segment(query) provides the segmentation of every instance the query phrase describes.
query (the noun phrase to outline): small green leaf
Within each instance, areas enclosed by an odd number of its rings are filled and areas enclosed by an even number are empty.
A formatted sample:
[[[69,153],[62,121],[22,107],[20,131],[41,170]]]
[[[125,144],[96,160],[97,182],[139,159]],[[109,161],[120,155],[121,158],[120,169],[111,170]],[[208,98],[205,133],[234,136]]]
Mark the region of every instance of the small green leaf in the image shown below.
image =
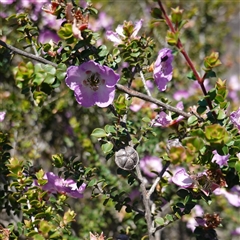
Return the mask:
[[[35,104],[38,106],[42,106],[47,97],[47,94],[43,93],[45,92],[39,91],[34,91],[33,93],[33,97],[35,101]]]
[[[92,179],[88,184],[89,187],[91,187],[95,185],[97,183],[97,179]]]
[[[145,118],[142,118],[142,121],[146,123],[150,123],[151,121],[151,119],[147,117],[143,117]]]
[[[188,71],[187,78],[192,80],[196,80],[196,78],[193,72],[194,71],[190,71],[189,73]]]
[[[92,7],[88,7],[87,10],[96,15],[98,14],[98,10]]]
[[[113,148],[113,144],[110,142],[108,142],[104,144],[101,146],[101,148],[104,153],[105,154],[109,153],[109,151],[110,153]]]
[[[151,16],[154,18],[159,19],[163,19],[162,15],[162,11],[158,8],[153,8],[151,11]]]
[[[52,85],[53,84],[55,80],[55,76],[48,74],[47,75],[44,79],[44,82],[50,85]]]
[[[236,161],[235,168],[239,175],[240,173],[240,161],[238,161],[237,163]]]
[[[230,139],[230,135],[229,134],[225,128],[217,124],[212,124],[214,125],[206,126],[204,132],[206,137],[210,143],[222,144],[226,144]]]
[[[217,118],[218,120],[222,120],[226,118],[226,115],[224,110],[222,109],[220,109],[218,113]]]
[[[189,117],[187,121],[188,123],[188,125],[192,126],[197,124],[198,122],[198,118],[194,115],[193,115]]]
[[[41,65],[43,70],[45,71],[43,72],[53,75],[57,74],[56,73],[56,68],[48,64],[42,65],[44,64]]]
[[[53,165],[58,168],[61,168],[63,165],[63,158],[62,154],[54,154],[56,155],[52,155]]]
[[[72,25],[71,23],[67,23],[63,25],[58,32],[59,37],[67,41],[69,44],[73,42],[74,41],[72,29]]]
[[[165,220],[166,219],[170,222],[174,221],[173,216],[169,214],[168,214],[165,216]]]
[[[214,71],[210,70],[211,71],[207,71],[205,77],[205,79],[208,79],[212,77],[216,77],[216,73]]]
[[[56,73],[56,75],[57,79],[61,81],[64,80],[64,79],[66,75],[66,70],[67,68],[65,64],[61,63],[60,63],[57,68]]]
[[[155,219],[155,222],[159,225],[161,226],[165,224],[164,221],[164,219],[160,217],[159,217]]]
[[[107,133],[117,133],[117,131],[116,131],[114,126],[112,125],[106,125],[104,128],[104,129],[106,132]]]
[[[27,234],[27,237],[32,237],[33,240],[44,240],[44,237],[36,232],[35,230],[31,231]]]
[[[94,129],[91,135],[92,136],[98,138],[106,137],[107,135],[107,134],[104,129],[99,128],[95,128],[97,129]]]

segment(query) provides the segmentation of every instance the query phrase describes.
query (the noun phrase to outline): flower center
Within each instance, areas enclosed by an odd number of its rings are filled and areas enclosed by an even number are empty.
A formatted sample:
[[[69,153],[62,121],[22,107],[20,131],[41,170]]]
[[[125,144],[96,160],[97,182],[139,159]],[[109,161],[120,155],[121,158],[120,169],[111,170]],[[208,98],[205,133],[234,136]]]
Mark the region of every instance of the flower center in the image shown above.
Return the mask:
[[[105,80],[101,78],[99,73],[92,73],[91,71],[87,71],[86,73],[87,75],[87,79],[83,81],[84,85],[90,87],[93,91],[97,91],[99,87],[99,85],[104,84],[105,82]]]
[[[166,62],[168,58],[167,54],[166,56],[162,57],[161,56],[161,61],[164,62]]]

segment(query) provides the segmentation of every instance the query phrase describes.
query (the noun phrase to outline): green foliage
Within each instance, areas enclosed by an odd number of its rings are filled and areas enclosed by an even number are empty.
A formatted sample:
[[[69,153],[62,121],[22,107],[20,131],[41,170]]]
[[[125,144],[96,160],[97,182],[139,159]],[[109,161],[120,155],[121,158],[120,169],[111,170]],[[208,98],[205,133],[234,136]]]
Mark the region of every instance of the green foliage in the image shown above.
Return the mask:
[[[68,23],[65,23],[67,24],[63,24],[65,25],[61,27],[58,32],[59,37],[63,39],[69,44],[73,43],[74,41],[74,39],[72,31],[72,24]]]

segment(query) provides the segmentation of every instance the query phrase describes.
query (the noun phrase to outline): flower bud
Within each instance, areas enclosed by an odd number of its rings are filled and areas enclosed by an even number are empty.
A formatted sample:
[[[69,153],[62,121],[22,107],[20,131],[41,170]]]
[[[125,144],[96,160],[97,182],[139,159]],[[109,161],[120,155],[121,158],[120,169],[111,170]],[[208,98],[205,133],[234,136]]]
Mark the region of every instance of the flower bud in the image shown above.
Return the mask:
[[[172,12],[171,15],[171,19],[173,23],[178,24],[182,21],[182,16],[183,10],[178,7],[176,8],[171,8]]]
[[[210,56],[205,57],[204,62],[204,68],[205,66],[204,70],[207,71],[211,70],[211,69],[220,65],[221,65],[221,61],[219,59],[219,53],[217,52],[212,52]]]

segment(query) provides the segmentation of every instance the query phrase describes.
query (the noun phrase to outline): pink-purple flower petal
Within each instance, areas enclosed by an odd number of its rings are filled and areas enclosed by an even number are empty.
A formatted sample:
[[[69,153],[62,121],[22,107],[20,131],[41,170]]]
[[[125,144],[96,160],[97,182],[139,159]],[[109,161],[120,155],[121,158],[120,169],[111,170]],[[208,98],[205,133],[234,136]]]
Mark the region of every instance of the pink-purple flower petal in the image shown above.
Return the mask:
[[[227,166],[228,164],[228,160],[230,156],[230,154],[224,155],[219,155],[217,152],[217,150],[215,150],[212,152],[214,155],[211,161],[212,162],[214,163],[215,161],[220,167],[224,166]]]
[[[162,160],[159,158],[155,156],[146,156],[140,160],[140,167],[144,174],[148,177],[152,178],[156,177],[156,174],[154,172],[158,172],[159,174],[162,169]],[[151,171],[155,171],[153,172]]]
[[[47,191],[51,193],[58,193],[65,194],[70,197],[77,198],[81,198],[83,197],[83,193],[86,187],[86,184],[84,183],[79,187],[77,187],[77,185],[75,181],[71,179],[64,180],[64,179],[59,177],[52,172],[47,172],[43,178],[48,180],[46,184],[40,187],[45,191]]]
[[[158,56],[156,61],[154,65],[154,72],[153,70],[154,79],[160,91],[165,91],[167,87],[167,83],[172,79],[173,70],[172,65],[173,57],[172,52],[171,50],[167,48],[163,48],[158,52]]]
[[[0,114],[0,122],[1,122],[5,119],[6,113],[6,111],[1,111]]]
[[[114,98],[115,94],[115,85],[120,79],[119,75],[115,73],[112,69],[106,66],[102,66],[99,64],[91,60],[83,63],[79,66],[70,66],[67,70],[67,76],[65,81],[67,86],[73,91],[76,99],[78,103],[84,107],[90,107],[94,105],[101,107],[106,107],[111,104]]]
[[[235,111],[230,114],[230,119],[232,123],[233,123],[236,128],[238,128],[239,132],[240,130],[240,108],[239,106],[238,110]]]
[[[135,26],[132,34],[131,37],[135,38],[137,35],[142,26],[143,22],[143,19],[141,19],[135,23]]]
[[[177,172],[176,172],[172,178],[172,182],[176,184],[176,185],[181,187],[186,188],[192,187],[194,182],[192,178],[190,176],[186,171],[184,168],[179,169]]]
[[[116,44],[117,44],[117,45],[122,43],[122,41],[118,34],[117,33],[110,30],[109,29],[106,33],[106,36],[108,40]]]

